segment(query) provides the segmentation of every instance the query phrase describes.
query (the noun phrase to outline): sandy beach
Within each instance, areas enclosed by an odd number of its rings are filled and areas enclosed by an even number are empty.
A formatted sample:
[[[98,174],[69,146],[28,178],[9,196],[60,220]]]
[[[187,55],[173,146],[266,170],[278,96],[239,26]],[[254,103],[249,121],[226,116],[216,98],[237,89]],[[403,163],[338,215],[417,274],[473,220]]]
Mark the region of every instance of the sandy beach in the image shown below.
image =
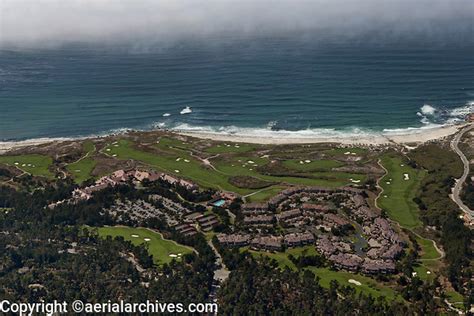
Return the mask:
[[[40,138],[36,139],[30,139],[28,140],[16,141],[0,142],[0,154],[2,154],[9,151],[18,149],[31,146],[36,146],[49,143],[56,142],[69,141],[73,139],[71,138]]]
[[[170,131],[177,134],[204,139],[219,141],[266,144],[293,144],[316,143],[337,143],[345,145],[377,145],[400,144],[416,143],[420,144],[429,141],[443,138],[455,133],[467,124],[461,125],[453,125],[422,129],[409,130],[398,133],[389,133],[377,135],[373,135],[330,137],[313,137],[309,136],[293,137],[289,137],[275,133],[268,133],[268,135],[253,135],[203,132],[175,131]],[[87,139],[88,137],[80,138],[42,138],[19,141],[0,142],[0,154],[25,147],[34,146],[55,142],[60,142],[81,139]]]
[[[221,141],[264,144],[292,144],[315,143],[338,143],[346,145],[374,145],[395,144],[422,143],[446,137],[455,133],[466,124],[461,125],[452,125],[423,129],[409,130],[396,133],[388,133],[377,135],[346,136],[342,137],[309,137],[286,137],[277,133],[259,136],[255,135],[234,134],[201,132],[178,132],[178,134],[205,139],[209,139],[217,141]]]

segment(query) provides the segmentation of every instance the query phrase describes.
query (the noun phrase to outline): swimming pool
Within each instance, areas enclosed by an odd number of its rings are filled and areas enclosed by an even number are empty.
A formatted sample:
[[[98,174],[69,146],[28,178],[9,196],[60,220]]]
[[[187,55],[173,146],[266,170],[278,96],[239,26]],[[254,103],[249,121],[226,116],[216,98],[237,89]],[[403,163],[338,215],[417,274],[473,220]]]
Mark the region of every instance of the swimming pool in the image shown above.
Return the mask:
[[[221,199],[219,200],[218,200],[212,204],[213,206],[220,207],[224,205],[225,204],[225,200]]]

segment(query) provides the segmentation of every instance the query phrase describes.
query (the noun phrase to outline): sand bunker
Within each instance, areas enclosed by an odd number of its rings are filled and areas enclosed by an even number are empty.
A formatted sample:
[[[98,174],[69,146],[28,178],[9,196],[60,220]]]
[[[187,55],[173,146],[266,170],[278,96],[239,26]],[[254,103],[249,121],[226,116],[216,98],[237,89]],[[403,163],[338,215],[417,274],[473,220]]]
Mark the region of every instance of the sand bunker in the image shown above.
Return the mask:
[[[409,176],[409,174],[405,173],[404,174],[404,180],[406,181],[410,179]]]
[[[349,279],[348,282],[354,284],[358,286],[362,285],[362,283],[358,281],[353,279]]]

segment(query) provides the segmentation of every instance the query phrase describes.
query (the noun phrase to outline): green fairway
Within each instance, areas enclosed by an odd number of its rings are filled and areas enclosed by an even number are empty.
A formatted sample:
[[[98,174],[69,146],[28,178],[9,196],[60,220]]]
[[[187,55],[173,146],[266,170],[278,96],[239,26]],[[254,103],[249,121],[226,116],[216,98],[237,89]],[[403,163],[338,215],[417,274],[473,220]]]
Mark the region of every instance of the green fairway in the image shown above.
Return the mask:
[[[423,260],[430,260],[437,259],[441,256],[440,255],[434,246],[432,240],[424,239],[416,236],[416,240],[422,249],[421,258]]]
[[[176,150],[181,150],[181,151],[185,150],[189,150],[193,148],[193,144],[191,143],[185,142],[174,138],[166,137],[161,137],[155,146],[155,147],[164,150],[170,150],[168,149]]]
[[[282,186],[271,186],[273,187],[266,188],[258,191],[254,194],[250,196],[246,197],[246,201],[249,202],[262,202],[267,201],[272,197],[276,195],[285,188]]]
[[[314,171],[329,171],[333,168],[339,167],[344,164],[340,162],[335,160],[313,160],[315,161],[309,160],[287,160],[283,162],[284,166],[288,168],[293,169],[297,171],[309,172]]]
[[[402,298],[392,289],[390,287],[381,285],[381,283],[374,280],[369,277],[358,274],[342,271],[336,271],[325,268],[307,267],[306,269],[313,272],[316,276],[320,278],[320,283],[322,287],[329,288],[331,280],[336,280],[340,285],[353,287],[357,292],[362,292],[366,294],[369,294],[376,298],[382,296],[386,297],[390,301],[395,299],[402,300]],[[361,283],[360,285],[348,282],[350,279]]]
[[[386,168],[388,172],[380,181],[380,186],[384,189],[377,202],[382,209],[386,210],[390,218],[398,222],[402,226],[408,228],[414,228],[422,225],[419,216],[419,208],[413,200],[415,196],[421,181],[426,172],[418,170],[406,165],[400,157],[389,155],[384,155],[381,160],[382,165]]]
[[[92,141],[88,140],[83,143],[83,148],[85,152],[90,154],[91,153],[95,151],[96,149],[95,145]]]
[[[83,142],[83,148],[86,154],[83,158],[73,163],[67,165],[66,168],[73,178],[76,183],[80,184],[92,177],[90,176],[97,163],[91,156],[96,149],[94,143],[90,141]]]
[[[122,159],[126,160],[131,159],[140,161],[158,170],[168,171],[167,172],[185,177],[204,187],[220,189],[236,192],[244,195],[253,192],[254,190],[239,188],[229,183],[229,178],[233,176],[240,176],[245,175],[272,182],[281,182],[302,185],[336,187],[345,185],[350,183],[350,178],[363,181],[366,176],[364,175],[339,172],[324,172],[314,173],[306,177],[269,176],[260,174],[257,170],[257,167],[268,163],[269,159],[259,157],[245,156],[229,157],[212,161],[215,169],[204,165],[201,161],[191,155],[186,151],[168,147],[171,142],[167,140],[159,146],[161,152],[156,154],[136,149],[130,141],[124,140],[119,141],[106,147],[104,152],[109,155],[117,159]]]
[[[448,291],[445,293],[449,302],[455,306],[455,307],[460,309],[464,309],[464,303],[463,305],[464,299],[464,297],[456,291],[452,290],[453,291]]]
[[[365,294],[369,294],[375,297],[385,296],[389,300],[395,299],[396,293],[394,290],[387,286],[382,285],[369,277],[344,271],[335,271],[328,268],[306,267],[305,269],[311,271],[320,278],[320,285],[326,288],[329,288],[331,280],[337,280],[340,285],[353,287],[357,291],[364,292]],[[280,268],[284,269],[286,267],[296,271],[298,269],[289,258],[288,260],[288,255],[291,254],[296,257],[300,256],[304,253],[307,255],[313,255],[317,254],[314,246],[306,246],[289,249],[285,252],[278,252],[272,253],[260,251],[247,250],[256,258],[263,256],[276,260]],[[361,283],[361,285],[358,285],[347,282],[351,279]],[[242,251],[249,249],[247,248],[242,248]]]
[[[35,154],[26,154],[28,155],[10,156],[0,156],[0,162],[10,166],[14,166],[21,170],[34,176],[40,176],[53,179],[54,175],[49,169],[53,161],[51,157],[43,155]]]
[[[116,226],[114,227],[102,227],[98,228],[99,235],[103,237],[108,236],[116,237],[121,236],[126,240],[130,241],[135,245],[139,245],[145,243],[148,245],[148,253],[153,256],[154,263],[160,265],[171,262],[174,259],[179,260],[181,256],[192,252],[192,248],[178,244],[176,242],[168,240],[164,240],[161,234],[157,233],[145,228],[137,228]]]
[[[67,165],[66,169],[68,170],[74,179],[75,182],[79,184],[91,178],[91,173],[95,167],[96,165],[96,161],[92,158],[88,157],[83,159],[82,159],[74,163]]]
[[[298,247],[294,248],[288,249],[284,252],[276,252],[272,253],[263,251],[258,251],[250,250],[246,247],[240,249],[243,251],[248,250],[251,254],[253,256],[257,258],[261,256],[265,256],[272,259],[276,260],[280,268],[283,269],[286,267],[288,267],[293,270],[297,269],[293,262],[287,256],[291,254],[296,257],[297,257],[303,254],[309,255],[313,255],[317,254],[315,247],[311,245],[311,246]]]
[[[304,176],[298,176],[295,171],[295,176],[281,176],[263,175],[258,172],[258,167],[263,166],[269,163],[269,159],[265,158],[248,156],[239,156],[237,157],[232,157],[225,160],[221,159],[213,161],[215,167],[222,173],[230,176],[237,175],[241,175],[252,176],[264,180],[272,182],[280,182],[299,185],[335,187],[347,185],[351,183],[351,179],[362,182],[366,179],[366,175],[341,172],[334,172],[330,171],[326,172],[316,172],[304,174]],[[338,163],[334,161],[333,163]]]
[[[187,178],[204,187],[213,188],[217,188],[245,194],[252,191],[235,187],[228,182],[228,176],[220,173],[210,168],[206,168],[201,162],[187,153],[174,151],[168,151],[161,154],[155,154],[135,149],[132,143],[126,140],[121,140],[116,144],[112,144],[105,149],[105,153],[119,159],[131,159],[143,162],[158,170],[166,171],[172,174],[180,175]]]

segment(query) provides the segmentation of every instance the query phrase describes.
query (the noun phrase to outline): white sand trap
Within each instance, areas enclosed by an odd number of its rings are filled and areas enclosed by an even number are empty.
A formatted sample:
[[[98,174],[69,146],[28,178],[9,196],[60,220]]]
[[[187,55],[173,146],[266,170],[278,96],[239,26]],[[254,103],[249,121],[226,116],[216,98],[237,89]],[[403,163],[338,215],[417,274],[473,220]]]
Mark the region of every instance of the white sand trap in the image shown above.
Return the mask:
[[[117,144],[119,142],[116,141],[111,144]]]
[[[344,155],[348,155],[352,153],[350,152],[345,152]]]
[[[226,144],[226,147],[230,147],[232,146],[228,144],[227,146]]]
[[[251,169],[250,167],[249,171],[253,171],[252,167]]]
[[[177,158],[176,160],[178,163],[181,159],[182,158]]]
[[[400,164],[401,167],[404,167],[404,164]]]
[[[29,167],[33,166],[31,164],[27,164],[28,168]]]
[[[312,161],[310,160],[305,160],[305,163],[310,163]]]
[[[112,150],[109,148],[107,148],[106,151],[110,152]]]
[[[382,197],[386,198],[389,196],[385,195]]]
[[[417,272],[412,272],[412,277],[415,277],[417,274]]]
[[[148,238],[144,238],[144,241],[148,242],[149,241],[152,239]]]
[[[356,155],[358,153],[351,152],[351,155]]]
[[[239,158],[238,162],[242,162]]]
[[[236,165],[233,164],[230,166],[234,167]]]
[[[25,167],[26,165],[27,164],[22,164],[22,167]]]
[[[255,162],[250,160],[248,161],[247,162],[247,163],[252,164],[256,163]]]
[[[131,237],[136,238],[140,237],[138,236],[140,235],[132,234]]]
[[[360,180],[356,180],[352,179],[351,182],[355,183],[359,183],[362,181]]]
[[[304,162],[303,161],[299,161],[300,164],[304,164]]]
[[[119,147],[119,145],[117,144],[115,144],[114,147]]]
[[[353,279],[349,279],[348,282],[354,284],[358,286],[361,286],[362,284],[362,283],[358,281]]]
[[[240,148],[240,146],[238,145],[233,146],[236,148]]]
[[[385,183],[389,185],[392,183],[388,181]]]
[[[406,181],[410,179],[409,176],[409,174],[405,173],[404,174],[404,180]]]
[[[81,170],[80,169],[76,169],[75,172],[81,172]]]
[[[178,253],[178,256],[181,256],[182,254],[183,253]]]
[[[169,257],[175,258],[178,257],[176,254],[169,254]]]
[[[174,170],[176,173],[180,173],[180,170],[176,170],[178,169]]]
[[[431,272],[429,271],[426,272],[427,274],[431,274]]]
[[[19,165],[19,163],[17,162],[14,163],[15,165]]]
[[[185,159],[183,160],[187,163],[191,162],[187,159]]]
[[[117,154],[113,154],[112,157],[117,157]]]

